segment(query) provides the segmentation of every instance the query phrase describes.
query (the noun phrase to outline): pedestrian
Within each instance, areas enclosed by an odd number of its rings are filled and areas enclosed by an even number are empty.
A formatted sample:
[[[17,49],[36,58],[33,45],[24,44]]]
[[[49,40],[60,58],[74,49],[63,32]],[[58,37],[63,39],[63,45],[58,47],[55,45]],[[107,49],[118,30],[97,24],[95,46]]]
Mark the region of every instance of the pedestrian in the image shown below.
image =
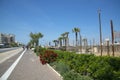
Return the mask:
[[[24,49],[22,50],[25,50],[25,46],[21,47]]]
[[[28,51],[29,46],[28,48],[28,45],[26,47]]]

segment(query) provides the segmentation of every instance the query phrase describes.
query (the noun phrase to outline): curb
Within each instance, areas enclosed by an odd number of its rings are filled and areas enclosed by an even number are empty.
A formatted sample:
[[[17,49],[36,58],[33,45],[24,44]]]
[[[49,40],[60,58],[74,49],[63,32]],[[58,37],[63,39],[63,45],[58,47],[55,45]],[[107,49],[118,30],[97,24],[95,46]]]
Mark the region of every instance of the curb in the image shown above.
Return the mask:
[[[48,64],[46,65],[55,72],[61,79],[62,80],[63,80],[63,77],[54,69]]]

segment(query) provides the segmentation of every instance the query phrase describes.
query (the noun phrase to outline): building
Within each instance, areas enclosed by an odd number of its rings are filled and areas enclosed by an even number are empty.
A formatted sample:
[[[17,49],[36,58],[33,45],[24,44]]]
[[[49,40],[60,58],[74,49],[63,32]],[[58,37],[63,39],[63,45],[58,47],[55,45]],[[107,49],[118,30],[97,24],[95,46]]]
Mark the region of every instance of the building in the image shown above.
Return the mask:
[[[15,42],[15,35],[11,34],[6,34],[0,33],[0,44],[3,45],[10,45],[10,43]]]

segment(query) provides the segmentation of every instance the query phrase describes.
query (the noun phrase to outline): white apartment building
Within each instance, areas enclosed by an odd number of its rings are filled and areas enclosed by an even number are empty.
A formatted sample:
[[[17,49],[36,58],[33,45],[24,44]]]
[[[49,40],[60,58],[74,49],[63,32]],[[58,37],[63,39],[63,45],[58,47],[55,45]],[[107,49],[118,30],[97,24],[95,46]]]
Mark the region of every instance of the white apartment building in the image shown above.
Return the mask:
[[[0,44],[8,45],[13,42],[15,42],[15,35],[12,34],[8,34],[0,33]]]

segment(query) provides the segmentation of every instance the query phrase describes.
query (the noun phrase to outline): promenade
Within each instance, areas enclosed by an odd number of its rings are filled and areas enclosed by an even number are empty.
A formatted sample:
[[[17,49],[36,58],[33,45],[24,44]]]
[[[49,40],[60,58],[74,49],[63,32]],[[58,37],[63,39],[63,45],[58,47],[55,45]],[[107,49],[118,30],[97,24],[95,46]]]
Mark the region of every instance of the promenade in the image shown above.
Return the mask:
[[[62,80],[60,76],[47,65],[42,65],[39,60],[39,59],[34,52],[33,54],[33,51],[29,50],[28,50],[26,51],[25,52],[16,66],[13,70],[11,74],[10,75],[7,80]]]

